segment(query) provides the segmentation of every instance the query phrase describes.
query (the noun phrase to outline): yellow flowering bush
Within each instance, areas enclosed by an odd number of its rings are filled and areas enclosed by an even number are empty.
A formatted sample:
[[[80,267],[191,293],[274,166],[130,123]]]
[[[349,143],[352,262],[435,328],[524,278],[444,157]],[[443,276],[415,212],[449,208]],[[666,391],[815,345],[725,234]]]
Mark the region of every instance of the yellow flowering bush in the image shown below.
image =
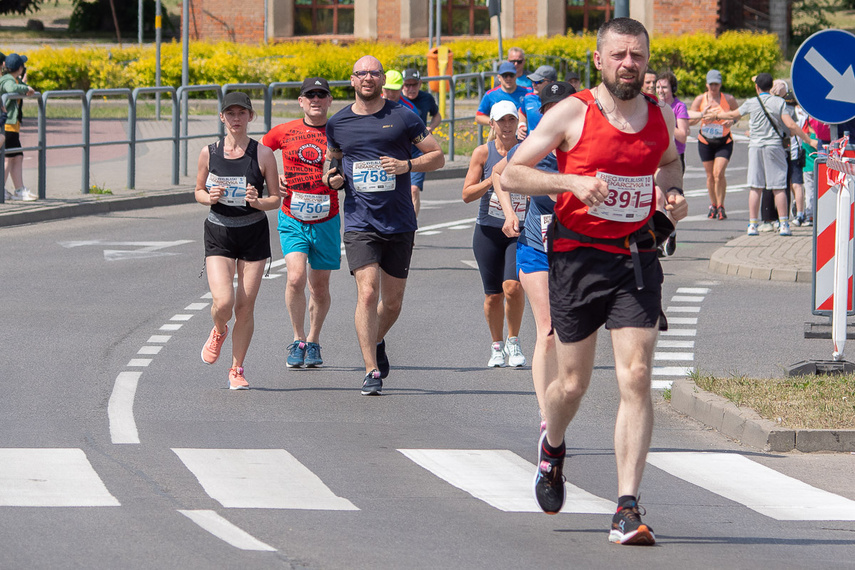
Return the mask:
[[[371,54],[379,58],[387,69],[402,69],[411,65],[426,70],[427,43],[421,41],[404,46],[398,43],[357,41],[343,45],[330,42],[292,41],[269,45],[247,45],[228,42],[193,42],[190,46],[190,84],[263,83],[298,81],[310,76],[321,76],[331,80],[348,80],[354,62],[363,55]],[[781,58],[775,35],[742,32],[726,32],[717,38],[707,34],[654,37],[651,46],[651,69],[671,68],[680,80],[679,93],[685,95],[697,94],[704,90],[706,72],[712,68],[719,69],[724,77],[726,91],[739,96],[754,93],[750,76],[763,71],[771,72]],[[151,44],[142,47],[110,48],[87,47],[58,49],[46,46],[28,53],[29,81],[40,91],[54,90],[153,86],[155,82],[155,48]],[[526,51],[530,70],[542,64],[555,64],[562,59],[579,69],[573,62],[585,62],[586,51],[595,49],[595,35],[569,35],[544,38],[530,36],[506,40],[504,47],[518,46]],[[473,71],[489,71],[498,55],[496,41],[487,39],[450,39],[445,43],[455,56],[455,73],[463,73],[468,59]],[[180,43],[163,43],[161,50],[162,84],[177,87],[181,84],[182,52]],[[344,96],[343,90],[335,95]]]

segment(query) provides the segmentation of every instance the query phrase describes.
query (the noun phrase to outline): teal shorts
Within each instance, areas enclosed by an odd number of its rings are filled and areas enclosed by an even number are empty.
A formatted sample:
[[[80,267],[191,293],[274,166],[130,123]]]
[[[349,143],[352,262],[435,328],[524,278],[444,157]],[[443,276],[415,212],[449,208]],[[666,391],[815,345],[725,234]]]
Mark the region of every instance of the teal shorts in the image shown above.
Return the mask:
[[[314,270],[336,270],[340,268],[341,249],[340,218],[338,214],[329,220],[313,224],[306,224],[285,214],[280,209],[279,214],[278,228],[283,255],[295,252],[301,252],[307,254],[309,263]]]

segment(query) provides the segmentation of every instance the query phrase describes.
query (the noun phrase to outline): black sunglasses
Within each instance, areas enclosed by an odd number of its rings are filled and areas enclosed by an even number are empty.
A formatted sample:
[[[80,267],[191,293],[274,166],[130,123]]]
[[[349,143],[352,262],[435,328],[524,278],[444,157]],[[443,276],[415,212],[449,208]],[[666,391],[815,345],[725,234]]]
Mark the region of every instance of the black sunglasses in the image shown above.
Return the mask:
[[[514,60],[510,60],[508,61],[514,64],[521,64],[525,62],[525,59],[516,59]]]
[[[303,96],[310,99],[315,98],[325,98],[329,95],[327,92],[323,91],[314,91],[304,92]]]

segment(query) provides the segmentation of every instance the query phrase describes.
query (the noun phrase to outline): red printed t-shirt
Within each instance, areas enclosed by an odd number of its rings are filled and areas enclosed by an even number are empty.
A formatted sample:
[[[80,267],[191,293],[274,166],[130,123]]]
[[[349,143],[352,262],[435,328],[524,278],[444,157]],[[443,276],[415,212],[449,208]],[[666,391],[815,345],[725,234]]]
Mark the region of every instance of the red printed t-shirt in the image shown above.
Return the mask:
[[[287,191],[284,195],[281,208],[283,213],[304,223],[317,223],[325,221],[337,215],[339,210],[338,192],[327,187],[322,182],[324,155],[327,143],[324,126],[315,127],[306,124],[302,118],[273,127],[262,139],[261,143],[273,150],[282,150],[283,171],[287,181]]]
[[[609,183],[610,191],[605,203],[596,208],[588,208],[571,192],[560,193],[555,208],[555,214],[562,225],[577,233],[596,238],[614,239],[626,236],[643,226],[656,210],[653,176],[670,142],[670,134],[661,111],[655,103],[648,102],[648,122],[639,133],[624,133],[612,125],[598,108],[590,89],[571,95],[588,104],[582,134],[575,146],[568,151],[556,150],[559,173],[601,177]],[[555,251],[570,251],[582,245],[573,240],[563,238],[555,240],[553,247]],[[605,244],[590,244],[591,247],[614,253],[628,253],[627,249]]]

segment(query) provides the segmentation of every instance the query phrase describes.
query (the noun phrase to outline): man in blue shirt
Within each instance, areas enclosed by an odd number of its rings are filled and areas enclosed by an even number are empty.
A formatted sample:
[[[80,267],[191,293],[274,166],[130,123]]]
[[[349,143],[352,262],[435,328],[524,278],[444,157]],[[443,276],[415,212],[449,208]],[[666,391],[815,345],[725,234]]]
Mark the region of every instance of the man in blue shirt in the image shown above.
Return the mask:
[[[410,171],[432,171],[443,166],[444,158],[439,145],[416,114],[399,104],[380,98],[386,79],[382,64],[374,56],[363,56],[354,65],[351,80],[356,96],[355,102],[338,112],[326,123],[327,146],[323,182],[332,189],[344,189],[344,241],[348,264],[357,284],[356,329],[366,371],[361,394],[379,395],[383,386],[382,378],[389,374],[384,338],[400,314],[417,225],[410,192]],[[416,145],[424,155],[411,160],[410,145]]]
[[[498,67],[499,86],[492,89],[487,92],[481,101],[476,113],[476,123],[485,126],[489,126],[490,122],[490,111],[493,105],[499,101],[504,100],[510,101],[517,109],[521,106],[524,96],[531,91],[517,85],[516,71],[513,64],[509,62],[504,62]]]
[[[528,89],[532,89],[532,83],[528,77],[525,69],[526,57],[523,49],[518,47],[511,47],[508,51],[507,61],[515,65],[517,84],[519,86]]]
[[[431,132],[440,125],[442,118],[436,101],[430,93],[421,90],[422,85],[420,71],[414,68],[408,68],[403,71],[403,80],[402,99],[412,102],[418,115],[427,126],[427,130]],[[413,172],[411,176],[411,190],[414,209],[417,217],[420,210],[420,194],[424,185],[425,172]],[[420,155],[420,151],[414,145],[412,156],[414,158]],[[430,122],[427,121],[430,114]]]
[[[522,141],[527,135],[527,134],[535,129],[542,115],[540,109],[542,104],[540,95],[543,88],[548,83],[557,81],[557,72],[552,66],[544,65],[538,68],[534,73],[528,76],[532,83],[534,91],[528,94],[524,97],[523,102],[519,109],[520,118],[517,136]]]

